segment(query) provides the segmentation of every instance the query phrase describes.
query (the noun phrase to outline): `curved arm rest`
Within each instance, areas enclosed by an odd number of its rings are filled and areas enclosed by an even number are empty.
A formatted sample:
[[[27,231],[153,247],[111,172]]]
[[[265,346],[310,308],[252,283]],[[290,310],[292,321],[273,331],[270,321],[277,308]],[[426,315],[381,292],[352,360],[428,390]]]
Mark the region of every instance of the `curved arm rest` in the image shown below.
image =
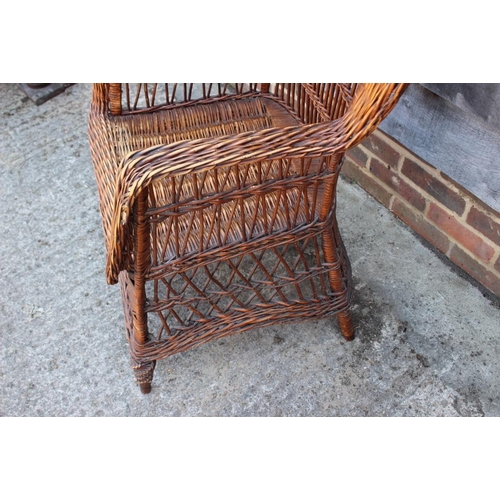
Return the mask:
[[[271,128],[256,132],[247,132],[222,138],[199,139],[152,147],[131,153],[123,159],[118,170],[111,229],[113,245],[108,252],[106,270],[108,283],[117,283],[118,274],[124,267],[124,243],[128,238],[130,213],[139,194],[153,182],[169,176],[203,172],[205,170],[280,158],[297,158],[341,154],[355,146],[374,130],[391,110],[406,87],[406,84],[365,84],[356,95],[346,114],[339,120],[310,125],[282,128]]]

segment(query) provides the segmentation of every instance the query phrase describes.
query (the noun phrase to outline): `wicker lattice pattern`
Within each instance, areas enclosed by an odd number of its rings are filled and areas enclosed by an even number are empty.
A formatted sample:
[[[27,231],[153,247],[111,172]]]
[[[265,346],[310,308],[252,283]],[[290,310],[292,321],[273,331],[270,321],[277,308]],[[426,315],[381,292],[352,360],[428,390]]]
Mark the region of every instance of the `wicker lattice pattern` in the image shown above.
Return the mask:
[[[95,84],[89,123],[89,135],[99,194],[107,254],[107,277],[110,284],[120,280],[133,367],[142,390],[149,393],[155,361],[208,341],[258,326],[337,315],[343,336],[350,341],[354,335],[349,309],[351,298],[350,266],[335,219],[335,189],[343,154],[373,131],[390,111],[406,87],[402,84]]]
[[[197,84],[191,83],[157,84],[140,83],[138,84],[123,84],[112,87],[115,98],[110,100],[110,111],[114,114],[119,115],[140,113],[144,111],[149,113],[153,110],[171,108],[183,104],[194,103],[199,104],[204,101],[210,102],[221,99],[247,94],[257,93],[257,84],[225,83],[203,83]]]

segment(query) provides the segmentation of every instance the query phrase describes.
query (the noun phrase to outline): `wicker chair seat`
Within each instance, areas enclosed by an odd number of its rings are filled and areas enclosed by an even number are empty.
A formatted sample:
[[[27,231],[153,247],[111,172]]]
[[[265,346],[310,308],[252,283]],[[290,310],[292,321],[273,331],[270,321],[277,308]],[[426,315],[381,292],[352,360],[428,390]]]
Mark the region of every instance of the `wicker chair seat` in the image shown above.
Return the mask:
[[[274,115],[278,115],[280,106],[268,99],[257,97],[251,97],[234,100],[228,100],[194,106],[186,106],[170,109],[159,110],[149,114],[132,114],[110,118],[115,126],[113,141],[118,161],[134,150],[140,150],[156,145],[173,143],[178,141],[222,136],[236,134],[243,132],[260,130],[274,126],[271,113],[274,109]],[[298,122],[289,115],[288,125],[294,125]]]

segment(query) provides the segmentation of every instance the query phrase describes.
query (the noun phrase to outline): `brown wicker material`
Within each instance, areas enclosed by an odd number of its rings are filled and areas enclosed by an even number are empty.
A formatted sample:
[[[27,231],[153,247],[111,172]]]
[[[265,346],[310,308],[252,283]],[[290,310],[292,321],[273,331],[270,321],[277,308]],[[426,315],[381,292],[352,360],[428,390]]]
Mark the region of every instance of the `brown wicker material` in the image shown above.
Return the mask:
[[[403,84],[94,84],[89,122],[89,138],[98,187],[107,254],[107,283],[121,283],[129,346],[136,378],[143,392],[150,392],[155,361],[214,339],[259,326],[337,315],[343,336],[349,341],[355,337],[350,315],[351,291],[350,267],[335,218],[335,190],[343,155],[373,131],[394,106],[407,85]]]

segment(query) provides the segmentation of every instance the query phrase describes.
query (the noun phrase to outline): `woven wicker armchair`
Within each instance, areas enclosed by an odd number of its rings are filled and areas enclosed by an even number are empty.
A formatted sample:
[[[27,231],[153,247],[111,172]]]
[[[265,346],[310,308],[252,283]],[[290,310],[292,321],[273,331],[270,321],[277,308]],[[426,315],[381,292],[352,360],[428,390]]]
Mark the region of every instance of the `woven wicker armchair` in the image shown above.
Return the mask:
[[[350,314],[351,282],[349,262],[338,230],[335,213],[335,189],[344,153],[368,136],[391,110],[407,86],[401,84],[112,84],[94,84],[89,124],[91,152],[97,180],[107,255],[106,273],[109,285],[120,282],[133,369],[142,392],[149,393],[156,361],[208,341],[259,326],[336,315],[345,340],[353,340],[354,332]]]

